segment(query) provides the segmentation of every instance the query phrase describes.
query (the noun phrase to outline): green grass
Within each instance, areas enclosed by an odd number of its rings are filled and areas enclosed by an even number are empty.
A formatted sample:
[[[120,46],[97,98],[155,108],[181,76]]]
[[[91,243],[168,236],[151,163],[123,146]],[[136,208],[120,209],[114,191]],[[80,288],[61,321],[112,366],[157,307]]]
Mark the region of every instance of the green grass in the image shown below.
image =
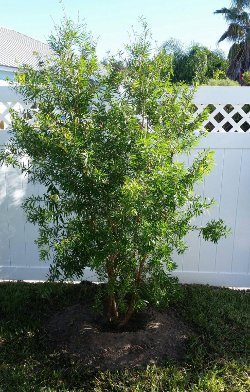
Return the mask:
[[[96,373],[90,370],[84,370],[73,359],[52,350],[43,327],[45,321],[54,312],[74,303],[81,302],[93,295],[90,288],[80,285],[46,283],[42,284],[19,283],[0,283],[0,392],[45,391],[92,391],[97,392],[110,391],[153,392],[163,391],[178,392],[190,391],[209,392],[244,392],[250,390],[249,373],[249,364],[247,354],[247,343],[249,346],[249,326],[250,292],[214,288],[206,286],[183,286],[181,289],[183,293],[181,300],[173,305],[186,321],[192,324],[197,332],[196,337],[190,340],[186,358],[182,363],[167,362],[163,367],[149,366],[145,369],[114,372]]]

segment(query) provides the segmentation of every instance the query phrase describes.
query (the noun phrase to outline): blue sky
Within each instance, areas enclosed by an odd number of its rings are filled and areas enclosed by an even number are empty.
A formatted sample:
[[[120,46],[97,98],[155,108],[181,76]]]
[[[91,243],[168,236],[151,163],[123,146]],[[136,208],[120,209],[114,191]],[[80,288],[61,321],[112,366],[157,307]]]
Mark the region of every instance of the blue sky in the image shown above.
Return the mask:
[[[88,27],[98,39],[98,55],[103,58],[109,49],[112,54],[122,48],[123,44],[128,42],[128,34],[132,26],[137,27],[139,16],[145,17],[152,31],[153,37],[160,45],[171,37],[181,40],[185,45],[195,41],[201,43],[212,49],[216,48],[218,39],[226,29],[226,24],[222,16],[213,14],[214,10],[230,5],[230,0],[122,0],[63,0],[66,14],[76,20],[79,14],[81,20],[85,21]],[[48,36],[53,30],[54,23],[59,23],[63,15],[62,6],[59,0],[0,0],[1,17],[0,25],[20,32],[45,42]],[[227,53],[229,45],[223,43],[218,46]]]

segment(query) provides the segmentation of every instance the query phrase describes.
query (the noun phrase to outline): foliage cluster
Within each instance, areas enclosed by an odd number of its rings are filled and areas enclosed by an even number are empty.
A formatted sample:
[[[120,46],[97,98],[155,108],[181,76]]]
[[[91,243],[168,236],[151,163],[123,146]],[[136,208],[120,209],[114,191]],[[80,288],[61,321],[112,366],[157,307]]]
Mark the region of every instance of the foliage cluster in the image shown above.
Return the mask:
[[[23,205],[29,221],[39,225],[39,237],[37,241],[42,259],[53,258],[50,270],[52,279],[82,278],[85,268],[89,267],[97,272],[100,279],[107,281],[107,319],[122,327],[135,311],[151,304],[157,305],[168,301],[171,290],[169,272],[176,266],[171,258],[174,251],[181,253],[186,250],[185,237],[190,230],[196,230],[208,240],[216,241],[228,231],[221,220],[209,222],[207,227],[197,227],[192,220],[213,205],[213,200],[204,199],[193,191],[194,187],[212,169],[213,155],[211,151],[201,152],[187,168],[179,157],[189,153],[198,142],[202,133],[201,128],[205,114],[194,117],[193,89],[181,84],[177,85],[172,83],[171,59],[164,49],[153,52],[148,27],[144,24],[142,34],[136,35],[135,42],[126,47],[125,70],[114,67],[114,60],[110,59],[102,66],[97,59],[94,42],[86,30],[74,25],[71,21],[65,20],[64,24],[57,29],[57,35],[51,37],[49,42],[54,55],[40,64],[39,70],[25,66],[17,78],[18,84],[17,89],[32,106],[25,114],[13,112],[12,138],[0,158],[3,162],[19,167],[23,173],[28,174],[29,181],[43,183],[45,193],[28,197]],[[203,49],[197,48],[196,54],[205,53]]]
[[[244,81],[245,85],[249,86],[250,84],[250,72],[246,71],[245,73],[244,71]]]
[[[174,39],[170,39],[169,41],[165,42],[163,46],[167,54],[168,54],[172,57],[173,69],[173,76],[172,78],[173,82],[178,82],[182,81],[190,85],[194,83],[206,84],[209,79],[225,79],[228,66],[228,61],[226,60],[223,52],[219,50],[210,50],[205,46],[195,43],[190,46],[191,47],[186,48],[178,41]]]
[[[240,86],[238,82],[230,79],[229,78],[226,78],[222,79],[208,79],[205,85],[210,86],[231,86],[238,87]]]

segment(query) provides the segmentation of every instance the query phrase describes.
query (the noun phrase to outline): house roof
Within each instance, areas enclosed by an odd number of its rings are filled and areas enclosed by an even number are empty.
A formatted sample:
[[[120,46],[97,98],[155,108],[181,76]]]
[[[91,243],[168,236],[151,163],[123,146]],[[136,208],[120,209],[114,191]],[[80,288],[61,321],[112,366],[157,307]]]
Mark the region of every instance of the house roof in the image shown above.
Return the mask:
[[[11,67],[17,68],[21,65],[26,64],[35,67],[37,66],[37,60],[36,55],[38,54],[42,57],[50,56],[52,52],[48,45],[41,42],[25,35],[12,30],[6,28],[0,27],[0,66]]]

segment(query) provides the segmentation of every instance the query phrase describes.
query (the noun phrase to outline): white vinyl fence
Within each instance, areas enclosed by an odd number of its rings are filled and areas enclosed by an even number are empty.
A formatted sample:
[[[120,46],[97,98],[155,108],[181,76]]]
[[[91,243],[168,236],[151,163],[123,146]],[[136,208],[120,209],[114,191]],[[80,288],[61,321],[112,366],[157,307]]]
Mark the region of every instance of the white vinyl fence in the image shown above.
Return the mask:
[[[199,218],[199,223],[203,223],[213,218],[222,218],[232,229],[231,235],[227,239],[223,239],[216,245],[205,241],[192,232],[188,237],[189,250],[182,256],[173,256],[179,267],[175,273],[179,278],[181,282],[192,283],[206,283],[217,286],[250,287],[250,87],[202,87],[196,94],[194,102],[197,108],[197,114],[209,105],[210,115],[205,124],[210,133],[195,150],[194,154],[205,148],[212,148],[215,152],[215,166],[212,172],[197,189],[197,193],[216,199],[217,205],[205,215]],[[34,240],[37,235],[37,229],[26,221],[21,205],[24,197],[32,193],[39,193],[39,188],[27,183],[27,179],[17,171],[9,167],[1,166],[0,171],[0,279],[13,280],[45,280],[48,272],[48,265],[39,261],[38,252]],[[0,86],[0,146],[4,145],[8,138],[7,129],[10,125],[9,108],[14,107],[20,110],[23,106],[21,97],[17,97],[7,86]],[[95,279],[93,272],[87,270],[84,278]],[[192,157],[186,157],[187,165]]]

